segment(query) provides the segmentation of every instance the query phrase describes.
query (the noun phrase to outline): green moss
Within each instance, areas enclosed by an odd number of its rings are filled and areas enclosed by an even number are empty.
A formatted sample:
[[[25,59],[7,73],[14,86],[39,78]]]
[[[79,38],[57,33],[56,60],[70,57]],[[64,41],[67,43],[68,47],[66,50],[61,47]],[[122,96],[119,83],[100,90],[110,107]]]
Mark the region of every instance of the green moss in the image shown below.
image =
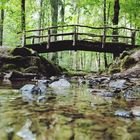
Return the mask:
[[[30,49],[22,47],[16,47],[18,48],[13,48],[15,49],[11,50],[11,54],[14,56],[20,55],[21,56],[25,56],[23,57],[27,56],[31,56],[32,55],[32,51]]]
[[[120,58],[121,60],[125,58],[124,57],[129,55],[129,52],[125,51],[120,55]]]
[[[36,66],[32,66],[30,67],[25,69],[24,72],[27,73],[39,73],[39,68]]]
[[[110,75],[111,74],[118,73],[121,71],[120,68],[113,68],[109,70]]]
[[[129,56],[125,56],[125,57],[121,62],[121,69],[124,70],[122,69],[127,69],[135,65],[136,64],[136,60],[133,58]]]
[[[2,71],[13,70],[17,68],[16,65],[12,64],[5,64],[4,66],[3,64]]]

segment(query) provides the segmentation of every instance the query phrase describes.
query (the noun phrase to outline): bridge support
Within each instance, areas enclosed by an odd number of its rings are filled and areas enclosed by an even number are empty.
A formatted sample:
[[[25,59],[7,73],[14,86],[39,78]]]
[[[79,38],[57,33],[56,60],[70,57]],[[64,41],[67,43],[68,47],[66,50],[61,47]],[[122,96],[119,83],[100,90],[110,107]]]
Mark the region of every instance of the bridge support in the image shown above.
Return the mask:
[[[113,58],[114,60],[121,55],[119,54],[121,53],[113,53]]]

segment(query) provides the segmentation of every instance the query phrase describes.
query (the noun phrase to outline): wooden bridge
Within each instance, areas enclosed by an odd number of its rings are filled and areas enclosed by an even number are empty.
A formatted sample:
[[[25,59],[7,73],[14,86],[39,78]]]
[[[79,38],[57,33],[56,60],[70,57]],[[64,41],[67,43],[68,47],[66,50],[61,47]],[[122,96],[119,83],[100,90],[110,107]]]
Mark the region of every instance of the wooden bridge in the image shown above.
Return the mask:
[[[140,31],[139,30],[123,27],[95,27],[80,25],[66,25],[62,26],[50,27],[47,28],[35,30],[29,30],[22,33],[22,46],[24,47],[31,48],[39,53],[53,52],[69,50],[75,50],[75,51],[79,50],[88,51],[103,52],[112,53],[116,55],[118,55],[123,51],[127,49],[131,49],[139,46],[136,43],[137,37],[136,39],[137,35],[136,33]],[[114,31],[119,33],[119,35],[111,35]]]

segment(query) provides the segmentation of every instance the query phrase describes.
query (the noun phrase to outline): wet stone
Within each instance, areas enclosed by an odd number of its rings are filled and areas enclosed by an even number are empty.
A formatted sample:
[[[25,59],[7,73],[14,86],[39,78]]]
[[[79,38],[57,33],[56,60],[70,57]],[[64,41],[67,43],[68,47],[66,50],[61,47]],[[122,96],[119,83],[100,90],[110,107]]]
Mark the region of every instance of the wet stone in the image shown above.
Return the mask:
[[[116,113],[113,115],[120,117],[129,118],[133,117],[132,112],[130,111],[122,110],[118,110],[114,112]]]
[[[110,82],[109,85],[110,89],[111,88],[117,89],[115,88],[120,89],[125,89],[126,87],[125,82],[126,84],[126,80],[122,79],[123,80],[118,80],[114,81],[116,80]]]
[[[136,106],[131,109],[133,115],[137,117],[140,117],[140,106]]]
[[[94,89],[90,90],[90,93],[92,93],[92,95],[96,95],[104,97],[115,97],[115,94],[109,91],[107,91],[104,89]]]
[[[140,87],[135,87],[131,89],[128,89],[124,94],[125,99],[140,99]]]
[[[69,83],[70,82],[65,79],[59,79],[59,80],[54,82],[50,84],[49,83],[49,87],[54,88],[58,88],[56,89],[61,88],[59,89],[64,88],[68,88],[72,85]]]

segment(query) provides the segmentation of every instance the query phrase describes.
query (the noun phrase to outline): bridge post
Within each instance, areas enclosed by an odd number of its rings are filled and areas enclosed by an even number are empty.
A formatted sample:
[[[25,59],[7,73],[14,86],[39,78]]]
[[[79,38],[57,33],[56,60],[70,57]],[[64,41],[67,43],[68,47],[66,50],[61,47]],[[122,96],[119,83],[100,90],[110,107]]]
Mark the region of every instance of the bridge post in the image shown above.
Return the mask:
[[[76,44],[76,42],[78,38],[77,33],[77,29],[75,25],[74,27],[73,40],[73,46],[77,45]]]
[[[47,47],[45,48],[49,49],[50,45],[51,37],[51,31],[52,30],[48,29],[48,38]]]
[[[23,48],[26,44],[26,35],[24,30],[22,33],[22,37],[21,44]]]
[[[31,41],[31,44],[34,44],[35,42],[35,38],[33,37]]]
[[[132,31],[131,36],[131,43],[134,47],[135,44],[136,38],[136,31]]]

